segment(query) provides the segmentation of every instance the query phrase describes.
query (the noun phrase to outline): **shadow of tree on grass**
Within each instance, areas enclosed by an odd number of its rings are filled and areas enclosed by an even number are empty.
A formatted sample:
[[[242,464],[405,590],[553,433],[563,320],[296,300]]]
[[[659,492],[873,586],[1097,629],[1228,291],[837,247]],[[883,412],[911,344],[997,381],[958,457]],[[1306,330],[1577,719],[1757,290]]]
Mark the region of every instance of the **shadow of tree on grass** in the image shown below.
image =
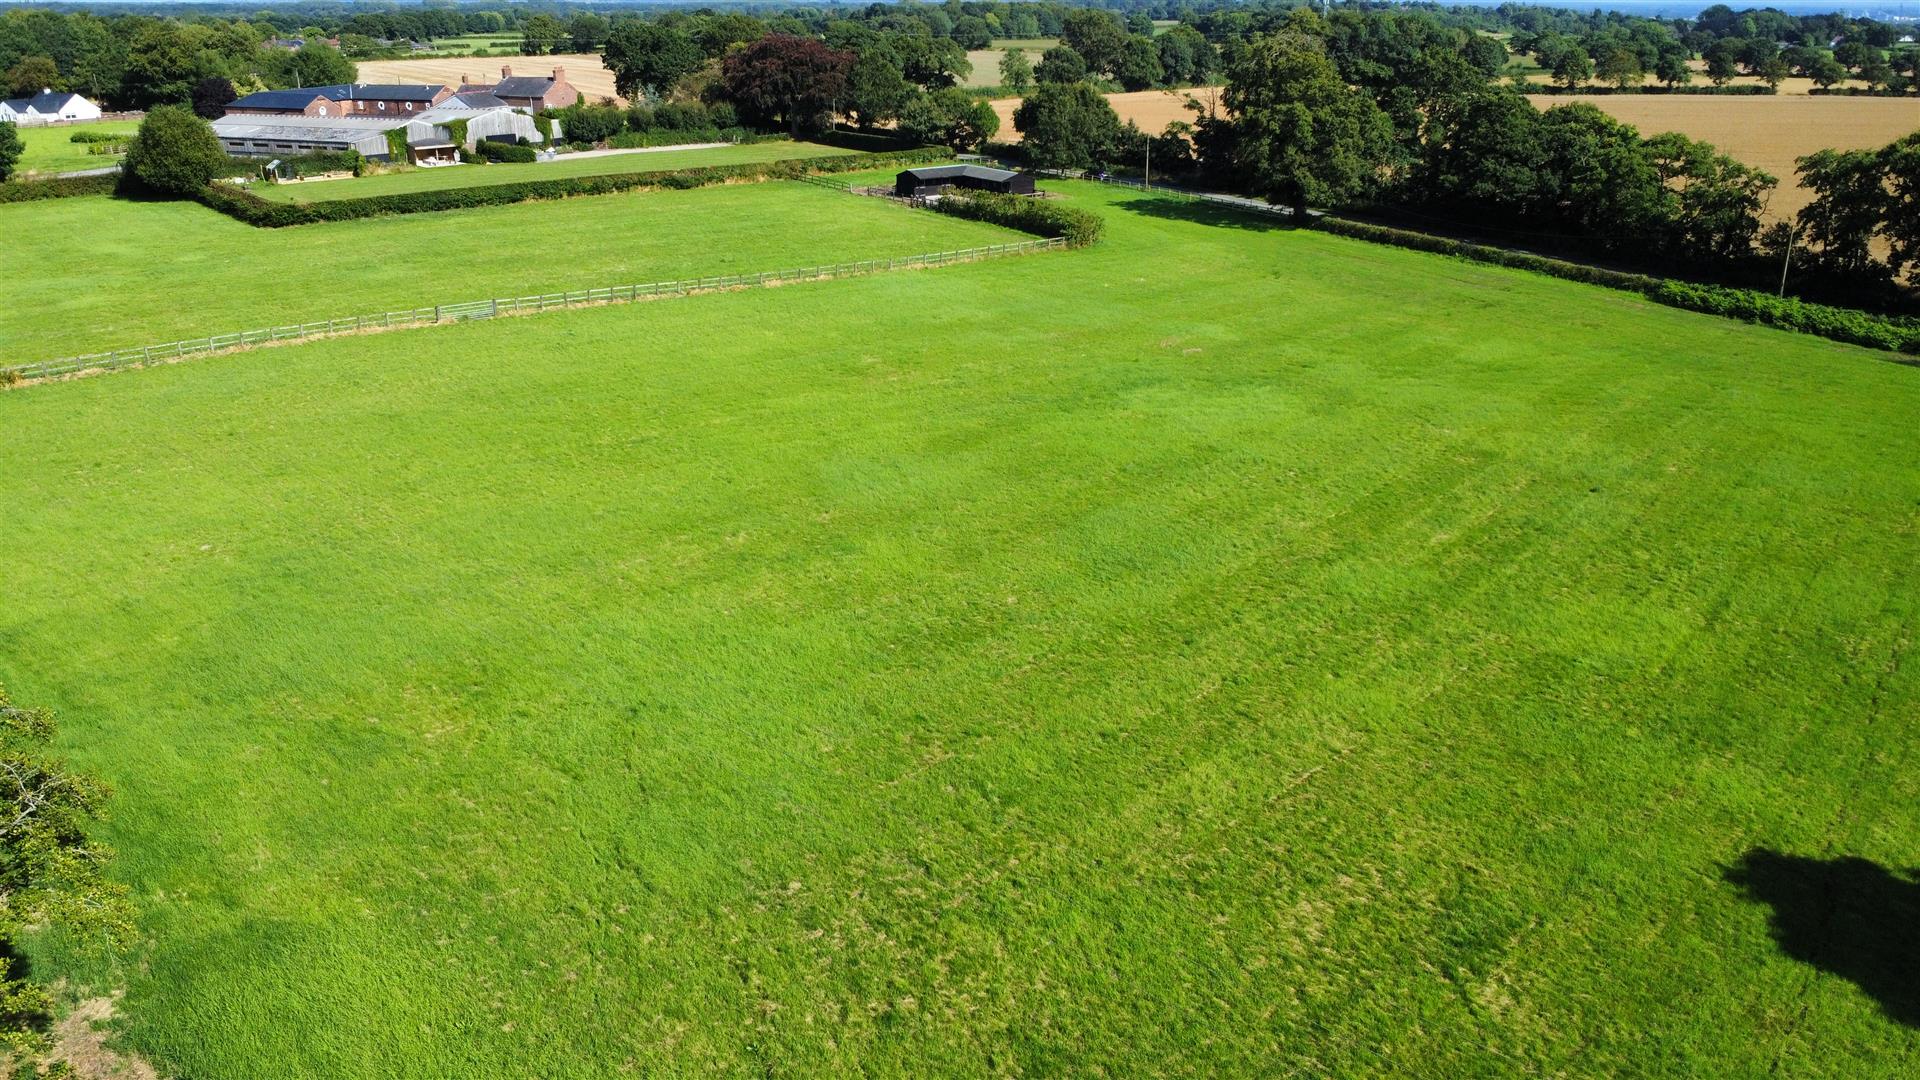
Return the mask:
[[[1874,998],[1893,1021],[1920,1028],[1920,879],[1891,871],[1869,860],[1852,856],[1826,860],[1755,848],[1724,875],[1751,898],[1772,907],[1771,932],[1780,949],[1790,957],[1850,980]]]
[[[1262,232],[1294,228],[1291,217],[1269,214],[1256,210],[1241,210],[1197,200],[1144,195],[1114,204],[1118,209],[1153,217]]]

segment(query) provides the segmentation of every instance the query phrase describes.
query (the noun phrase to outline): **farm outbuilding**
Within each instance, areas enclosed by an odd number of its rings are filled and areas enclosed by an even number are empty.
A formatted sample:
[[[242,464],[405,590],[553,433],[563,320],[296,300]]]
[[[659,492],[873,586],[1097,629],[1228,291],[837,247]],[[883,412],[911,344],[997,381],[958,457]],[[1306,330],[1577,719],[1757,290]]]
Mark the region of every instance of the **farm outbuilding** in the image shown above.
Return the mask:
[[[457,160],[460,145],[472,150],[482,138],[536,144],[544,141],[532,116],[504,106],[463,107],[450,102],[406,118],[325,117],[306,115],[271,115],[231,113],[212,123],[212,129],[230,155],[250,157],[277,157],[316,151],[355,150],[370,160],[387,160],[391,153],[387,133],[401,129],[410,148],[432,147],[434,152],[423,154],[410,150],[409,159],[418,163]],[[457,126],[464,126],[464,145],[454,139]]]
[[[1036,193],[1034,181],[1030,175],[1008,170],[968,164],[919,167],[902,171],[896,178],[895,195],[905,198],[934,196],[954,187],[1012,194],[1029,195]]]

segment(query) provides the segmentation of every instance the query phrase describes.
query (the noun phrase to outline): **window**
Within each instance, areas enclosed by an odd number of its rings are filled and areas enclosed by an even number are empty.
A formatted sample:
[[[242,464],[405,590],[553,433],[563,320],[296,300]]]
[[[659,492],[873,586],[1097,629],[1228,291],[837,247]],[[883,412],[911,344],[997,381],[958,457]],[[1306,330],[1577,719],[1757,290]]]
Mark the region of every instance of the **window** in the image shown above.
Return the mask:
[[[386,107],[386,102],[382,101],[377,103],[377,107],[379,111],[385,111]]]
[[[405,106],[406,111],[413,111],[413,103],[407,102]]]

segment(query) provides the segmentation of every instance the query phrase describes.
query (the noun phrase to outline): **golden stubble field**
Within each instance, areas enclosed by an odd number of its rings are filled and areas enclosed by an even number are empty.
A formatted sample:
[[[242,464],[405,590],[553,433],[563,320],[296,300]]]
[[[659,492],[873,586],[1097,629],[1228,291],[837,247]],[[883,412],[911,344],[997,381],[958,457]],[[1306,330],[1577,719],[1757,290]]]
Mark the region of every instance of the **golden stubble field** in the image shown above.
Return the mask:
[[[1116,93],[1105,95],[1123,122],[1132,121],[1149,134],[1159,135],[1169,123],[1175,121],[1193,122],[1197,114],[1185,105],[1189,98],[1196,99],[1208,108],[1218,108],[1219,87],[1199,87],[1179,90],[1156,90]],[[994,99],[991,103],[1001,122],[1001,129],[996,139],[1000,141],[1017,142],[1021,138],[1013,127],[1012,117],[1021,100],[1017,98]]]
[[[357,65],[358,81],[374,83],[424,83],[441,82],[457,88],[463,75],[477,83],[498,82],[502,66],[510,66],[517,76],[540,76],[549,75],[555,66],[564,67],[569,82],[593,103],[608,97],[625,104],[615,91],[613,74],[596,54],[558,54],[547,56],[490,57],[482,58],[447,57],[420,59],[363,61]]]
[[[1540,109],[1584,101],[1639,129],[1643,136],[1672,130],[1710,143],[1733,158],[1771,173],[1779,180],[1766,211],[1768,219],[1784,219],[1808,204],[1811,195],[1795,183],[1795,159],[1822,149],[1873,149],[1920,129],[1920,100],[1905,98],[1840,97],[1792,95],[1741,97],[1686,95],[1530,95],[1530,100]]]

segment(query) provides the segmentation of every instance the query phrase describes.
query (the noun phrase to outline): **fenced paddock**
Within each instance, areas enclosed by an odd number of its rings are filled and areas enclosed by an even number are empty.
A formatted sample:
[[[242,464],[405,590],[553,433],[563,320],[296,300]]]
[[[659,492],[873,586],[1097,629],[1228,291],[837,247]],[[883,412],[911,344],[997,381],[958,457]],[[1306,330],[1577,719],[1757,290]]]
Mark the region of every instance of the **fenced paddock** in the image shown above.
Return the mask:
[[[946,251],[744,274],[724,275],[523,296],[466,300],[408,309],[212,335],[24,364],[0,365],[0,384],[28,382],[81,374],[102,373],[263,346],[342,335],[544,312],[549,310],[620,303],[856,276],[895,270],[925,268],[1066,248],[1065,239],[1046,238]]]

